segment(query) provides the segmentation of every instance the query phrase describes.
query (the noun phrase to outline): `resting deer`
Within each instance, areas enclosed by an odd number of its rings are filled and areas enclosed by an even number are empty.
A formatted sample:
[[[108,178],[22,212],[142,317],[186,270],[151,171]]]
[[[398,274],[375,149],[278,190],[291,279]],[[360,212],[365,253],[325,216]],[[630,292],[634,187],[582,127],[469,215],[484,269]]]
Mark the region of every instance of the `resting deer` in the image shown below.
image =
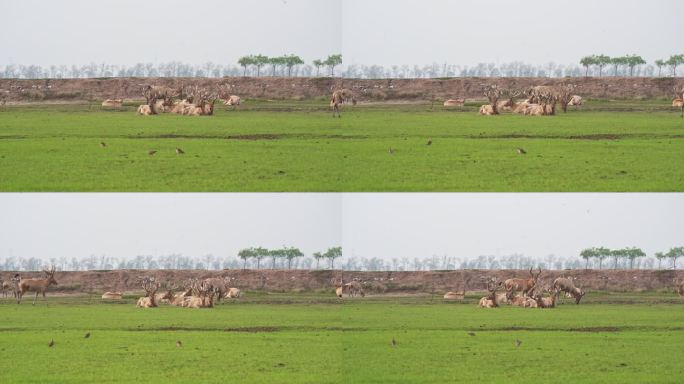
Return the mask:
[[[137,302],[136,307],[144,308],[148,308],[157,307],[156,298],[156,293],[160,286],[160,284],[156,281],[154,277],[143,277],[141,284],[146,293],[146,296],[139,298]]]
[[[464,98],[458,98],[456,99],[450,99],[446,100],[443,104],[444,107],[460,106],[464,106],[465,100]]]
[[[39,292],[46,300],[46,292],[50,285],[58,285],[58,284],[54,277],[55,272],[55,268],[53,265],[50,270],[43,270],[45,277],[43,278],[37,278],[21,279],[18,281],[17,298],[17,303],[20,304],[23,296],[26,292],[31,291],[36,292],[33,303],[35,305]]]
[[[123,99],[107,99],[103,101],[101,105],[103,107],[108,107],[121,108],[123,104]]]
[[[542,297],[542,294],[536,295],[535,299],[539,308],[554,308],[556,304],[557,299],[560,292],[556,289],[551,290],[544,290],[550,293],[550,297]]]
[[[462,292],[448,292],[442,297],[446,300],[462,300],[465,298],[465,294],[467,289],[467,285],[469,282],[471,278],[469,277],[469,278],[464,280]]]
[[[579,304],[581,299],[586,293],[580,288],[576,287],[571,279],[563,277],[558,277],[560,278],[555,279],[553,283],[553,288],[560,292],[564,292],[574,298],[577,304]]]
[[[534,289],[541,274],[541,270],[539,267],[539,272],[535,275],[532,271],[531,267],[529,271],[531,277],[526,279],[514,278],[505,280],[504,285],[507,292],[514,293],[521,290],[523,296],[528,296],[530,292]]]
[[[185,296],[182,307],[193,308],[213,308],[214,292],[211,285],[203,281],[202,283],[196,284],[193,290],[193,296]]]
[[[538,307],[537,302],[536,300],[530,297],[517,296],[513,296],[510,301],[511,305],[518,306],[526,308],[536,308]]]
[[[106,292],[101,296],[102,300],[121,300],[123,295],[123,293],[121,292]]]
[[[502,287],[502,283],[495,278],[492,278],[487,284],[487,290],[489,291],[489,295],[481,298],[478,305],[483,308],[495,308],[499,306],[498,299],[496,292],[498,290]]]

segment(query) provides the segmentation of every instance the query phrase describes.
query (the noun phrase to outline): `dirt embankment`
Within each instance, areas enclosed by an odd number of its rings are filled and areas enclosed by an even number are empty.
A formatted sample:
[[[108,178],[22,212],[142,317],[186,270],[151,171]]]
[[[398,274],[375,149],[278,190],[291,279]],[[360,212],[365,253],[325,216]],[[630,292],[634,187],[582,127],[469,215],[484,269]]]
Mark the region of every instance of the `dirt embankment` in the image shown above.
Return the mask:
[[[287,270],[230,270],[214,271],[192,270],[115,270],[113,271],[57,272],[55,277],[59,284],[50,290],[68,292],[141,291],[136,277],[150,275],[164,282],[181,284],[189,278],[226,277],[234,278],[234,286],[248,290],[259,290],[275,292],[299,292],[331,289],[334,279],[343,278],[346,282],[356,278],[362,281],[367,290],[377,293],[438,293],[462,289],[464,277],[470,279],[467,290],[484,290],[483,278],[497,277],[501,280],[513,277],[526,278],[530,272],[518,270],[486,270],[407,272],[374,272]],[[568,270],[564,271],[544,271],[541,278],[549,285],[557,276],[573,277],[578,285],[591,290],[620,291],[641,291],[665,289],[674,289],[674,282],[684,280],[684,271],[624,270]],[[21,277],[40,277],[40,272],[23,272]],[[8,281],[14,272],[1,272],[0,277]]]
[[[263,77],[258,78],[137,78],[75,79],[54,79],[30,80],[0,79],[0,90],[10,91],[8,102],[96,101],[111,98],[142,99],[141,89],[145,84],[164,85],[175,88],[192,85],[212,88],[220,84],[228,84],[231,88],[231,92],[245,98],[276,99],[293,99],[297,100],[321,98],[328,98],[333,89],[348,88],[354,90],[362,101],[428,101],[460,97],[483,99],[481,89],[483,84],[495,83],[501,86],[521,89],[536,85],[551,85],[563,82],[577,84],[576,93],[586,98],[674,98],[673,87],[684,88],[684,78],[627,78],[621,77],[552,79],[544,78],[461,78],[439,79],[389,79],[377,80],[314,78],[293,78]]]

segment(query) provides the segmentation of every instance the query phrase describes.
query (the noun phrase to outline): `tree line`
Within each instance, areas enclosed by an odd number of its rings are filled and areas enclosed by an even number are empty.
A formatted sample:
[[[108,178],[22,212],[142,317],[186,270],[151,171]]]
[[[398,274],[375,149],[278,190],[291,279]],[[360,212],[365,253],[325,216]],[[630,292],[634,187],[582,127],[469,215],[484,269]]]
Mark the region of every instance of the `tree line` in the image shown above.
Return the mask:
[[[666,60],[657,60],[648,65],[640,55],[629,55],[611,58],[605,55],[594,55],[583,57],[578,64],[567,65],[550,62],[545,64],[535,65],[517,61],[501,63],[480,63],[470,66],[445,63],[434,63],[426,65],[374,65],[352,64],[341,67],[343,62],[342,55],[336,54],[307,63],[300,57],[294,54],[272,57],[259,54],[242,56],[236,64],[217,64],[210,62],[202,64],[189,64],[175,61],[164,63],[138,63],[131,66],[93,63],[79,66],[53,65],[48,66],[11,64],[0,67],[0,78],[40,79],[138,77],[206,77],[210,78],[256,76],[300,77],[318,77],[322,75],[322,69],[326,68],[325,76],[340,76],[344,78],[369,79],[392,79],[474,77],[546,77],[551,78],[597,76],[603,76],[607,73],[615,76],[660,77],[665,67],[669,67],[671,76],[677,76],[677,68],[684,63],[684,55],[674,55]]]
[[[59,258],[13,257],[0,258],[0,270],[13,271],[32,271],[39,270],[47,265],[55,265],[58,270],[84,271],[91,270],[138,269],[204,270],[277,268],[282,269],[306,269],[335,268],[353,271],[423,271],[469,269],[527,269],[532,266],[555,270],[592,268],[602,269],[607,259],[613,268],[656,269],[667,268],[677,269],[676,260],[684,255],[684,247],[675,247],[666,252],[658,252],[651,256],[646,255],[640,248],[627,248],[612,250],[605,247],[587,248],[578,253],[578,257],[562,257],[551,254],[543,257],[532,257],[521,254],[515,254],[499,256],[483,255],[476,257],[458,257],[446,255],[434,255],[426,257],[397,257],[386,259],[375,257],[360,257],[353,255],[344,255],[340,246],[306,255],[297,247],[284,247],[270,250],[263,247],[251,247],[240,250],[236,255],[220,257],[209,254],[202,256],[187,256],[180,254],[158,255],[139,255],[132,258],[117,258],[104,255],[98,256],[94,255],[84,258]],[[671,263],[664,263],[668,258]]]
[[[602,54],[595,55],[586,56],[580,59],[580,63],[585,69],[585,76],[589,76],[589,70],[593,67],[598,69],[598,76],[602,77],[604,67],[613,67],[613,76],[624,75],[627,70],[629,76],[634,76],[635,69],[647,63],[641,56],[635,54],[615,57],[611,57]],[[677,73],[677,67],[684,64],[684,54],[671,55],[667,60],[660,59],[653,61],[658,70],[657,77],[661,77],[663,67],[669,66],[672,72],[672,76],[675,77]],[[624,71],[620,72],[621,68]]]
[[[590,260],[598,261],[598,269],[602,269],[604,259],[612,259],[613,263],[613,268],[617,269],[620,262],[621,266],[628,263],[629,269],[633,269],[635,261],[639,259],[648,256],[639,248],[635,247],[616,249],[611,249],[604,247],[594,247],[585,249],[580,252],[580,257],[585,260],[585,268],[588,268]],[[654,257],[658,263],[658,269],[661,269],[663,259],[670,259],[672,262],[672,269],[676,269],[676,260],[684,255],[684,247],[674,247],[666,252],[655,252]]]

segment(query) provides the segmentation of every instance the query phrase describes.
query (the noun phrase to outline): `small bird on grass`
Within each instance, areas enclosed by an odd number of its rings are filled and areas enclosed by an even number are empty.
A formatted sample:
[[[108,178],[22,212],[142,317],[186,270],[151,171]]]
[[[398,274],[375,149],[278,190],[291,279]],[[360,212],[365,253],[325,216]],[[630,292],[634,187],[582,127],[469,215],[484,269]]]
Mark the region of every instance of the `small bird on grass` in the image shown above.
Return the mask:
[[[185,154],[185,153],[182,149],[177,147],[176,150],[176,154],[179,155]]]
[[[432,139],[430,139],[428,140],[426,145],[430,146],[432,143]]]
[[[92,335],[91,334],[90,332],[87,332],[84,337],[85,338],[87,339],[88,338]]]
[[[519,347],[522,343],[522,341],[518,339],[516,339],[515,344],[516,342],[516,347]]]
[[[182,347],[182,343],[179,339],[176,343],[177,348],[178,347]]]
[[[101,142],[100,145],[103,149],[104,148],[108,146],[107,145],[105,142]]]
[[[388,149],[389,154],[394,154],[396,150],[391,147],[389,147],[389,151]]]
[[[394,347],[398,346],[397,345],[397,343],[394,337],[393,337],[391,342],[391,346]]]
[[[522,148],[518,147],[517,149],[517,153],[523,155],[528,153]]]
[[[52,339],[48,345],[49,347],[53,347],[55,343],[53,339]]]
[[[157,150],[151,150],[148,152],[149,153],[147,154],[151,156],[156,154],[157,152]]]
[[[468,332],[468,335],[471,336],[475,336],[477,335],[473,332]]]

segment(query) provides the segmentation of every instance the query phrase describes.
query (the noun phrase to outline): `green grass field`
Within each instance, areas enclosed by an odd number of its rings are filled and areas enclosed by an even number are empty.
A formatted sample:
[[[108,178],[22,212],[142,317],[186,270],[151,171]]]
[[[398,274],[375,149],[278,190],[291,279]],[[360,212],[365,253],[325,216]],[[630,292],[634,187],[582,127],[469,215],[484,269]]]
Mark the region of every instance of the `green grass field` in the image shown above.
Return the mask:
[[[18,306],[10,299],[0,300],[0,383],[84,383],[103,382],[226,383],[429,383],[466,382],[681,383],[684,370],[679,358],[684,340],[684,300],[669,293],[625,294],[592,293],[581,306],[568,303],[548,310],[509,307],[482,309],[475,307],[476,297],[469,297],[466,303],[444,302],[439,298],[427,296],[398,297],[384,296],[340,301],[328,294],[249,294],[244,298],[209,309],[196,310],[164,306],[152,309],[136,309],[132,297],[118,303],[100,303],[99,297],[53,297],[32,307],[29,300]]]
[[[444,110],[441,106],[426,104],[386,104],[362,105],[344,110],[342,119],[333,119],[324,101],[272,102],[249,100],[239,111],[218,107],[215,116],[194,118],[167,114],[149,117],[136,116],[133,104],[119,111],[102,111],[99,106],[77,105],[46,105],[0,107],[0,191],[407,191],[684,191],[684,119],[664,101],[592,101],[582,110],[551,117],[531,117],[508,114],[490,117],[477,116],[477,105],[468,105],[464,110]],[[518,146],[529,152],[524,157],[515,153]],[[176,146],[187,152],[183,157],[175,154]],[[159,152],[153,156],[147,155],[151,149]],[[109,146],[101,149],[101,140]],[[431,137],[433,145],[425,145]]]

